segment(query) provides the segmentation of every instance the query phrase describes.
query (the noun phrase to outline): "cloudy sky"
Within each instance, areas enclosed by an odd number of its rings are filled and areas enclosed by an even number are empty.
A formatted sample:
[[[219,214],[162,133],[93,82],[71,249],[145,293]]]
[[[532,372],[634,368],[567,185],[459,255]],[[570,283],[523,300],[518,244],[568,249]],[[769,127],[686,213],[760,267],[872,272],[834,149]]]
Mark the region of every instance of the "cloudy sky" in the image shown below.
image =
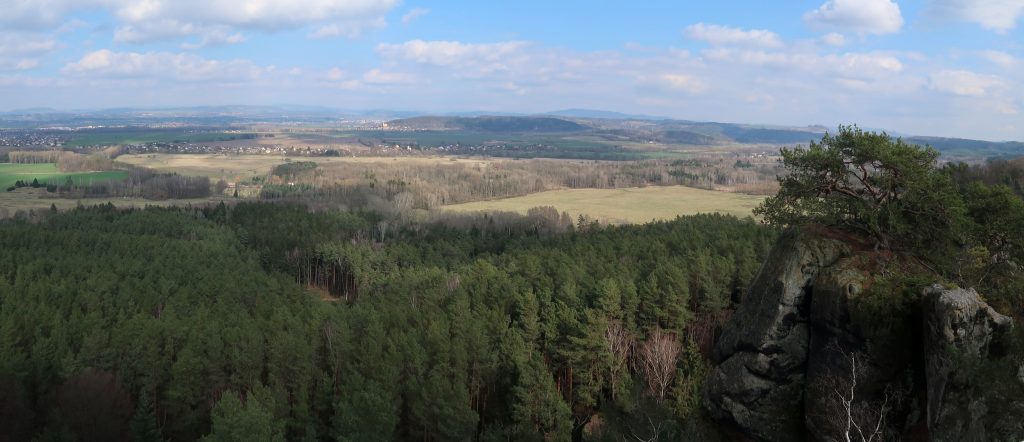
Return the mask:
[[[306,104],[348,109],[393,109],[438,112],[480,110],[484,111],[539,112],[567,108],[590,108],[700,120],[794,125],[852,123],[906,133],[980,138],[994,140],[1024,140],[1024,0],[907,0],[721,1],[497,0],[477,1],[371,0],[4,0],[0,13],[0,110],[47,106],[60,109],[236,104]]]

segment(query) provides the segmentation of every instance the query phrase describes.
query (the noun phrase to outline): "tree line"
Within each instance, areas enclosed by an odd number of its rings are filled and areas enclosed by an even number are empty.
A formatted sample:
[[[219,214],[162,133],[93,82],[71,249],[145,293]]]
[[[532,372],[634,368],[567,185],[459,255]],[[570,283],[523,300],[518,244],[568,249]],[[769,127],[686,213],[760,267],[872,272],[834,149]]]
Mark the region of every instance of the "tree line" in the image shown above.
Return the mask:
[[[111,156],[105,152],[97,152],[89,154],[82,154],[70,151],[52,150],[43,150],[39,151],[12,151],[7,153],[9,163],[32,164],[54,163],[60,172],[82,172],[115,170],[115,166]]]
[[[619,188],[655,185],[684,185],[693,187],[762,194],[773,192],[777,187],[775,179],[780,170],[774,159],[762,159],[758,162],[739,161],[732,156],[707,156],[688,159],[623,162],[532,160],[436,161],[328,162],[313,167],[307,162],[290,163],[304,167],[284,165],[265,178],[261,198],[268,200],[283,200],[303,201],[320,206],[353,209],[382,210],[432,209],[449,204],[518,196],[549,190],[569,188]]]

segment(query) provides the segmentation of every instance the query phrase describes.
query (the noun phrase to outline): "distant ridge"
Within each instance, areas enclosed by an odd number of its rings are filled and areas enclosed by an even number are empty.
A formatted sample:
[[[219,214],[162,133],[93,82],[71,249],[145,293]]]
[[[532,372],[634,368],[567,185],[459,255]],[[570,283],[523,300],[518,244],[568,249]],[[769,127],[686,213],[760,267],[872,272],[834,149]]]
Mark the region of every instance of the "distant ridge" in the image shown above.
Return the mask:
[[[414,130],[463,130],[484,133],[587,134],[612,140],[712,146],[727,144],[745,144],[771,146],[804,145],[821,137],[830,127],[825,125],[789,126],[680,120],[666,117],[579,108],[572,108],[534,114],[488,111],[472,111],[444,113],[386,109],[348,109],[324,106],[279,104],[275,105],[224,105],[139,108],[129,107],[98,109],[58,109],[47,107],[23,108],[0,112],[0,128],[23,129],[54,127],[118,126],[143,126],[166,123],[203,127],[215,127],[240,124],[266,123],[330,125],[353,120],[387,121],[391,124]],[[947,157],[971,157],[998,158],[1024,156],[1024,140],[996,141],[908,134],[871,126],[868,130],[883,131],[900,136],[909,143],[932,146]]]
[[[388,123],[395,127],[417,130],[460,130],[501,133],[555,133],[578,132],[590,130],[590,127],[572,121],[551,117],[523,116],[490,116],[468,117],[438,117],[425,116],[394,120]]]
[[[584,109],[573,108],[548,112],[541,115],[544,115],[577,118],[612,119],[643,120],[672,120],[668,117],[654,116],[638,114],[629,114],[611,111]]]

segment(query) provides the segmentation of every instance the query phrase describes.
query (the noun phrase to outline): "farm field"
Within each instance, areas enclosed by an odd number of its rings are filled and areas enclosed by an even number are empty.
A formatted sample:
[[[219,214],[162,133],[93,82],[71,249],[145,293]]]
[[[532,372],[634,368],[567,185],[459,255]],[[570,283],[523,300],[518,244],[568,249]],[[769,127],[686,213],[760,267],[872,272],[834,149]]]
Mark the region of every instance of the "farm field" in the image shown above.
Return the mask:
[[[40,183],[51,182],[62,185],[69,176],[77,184],[86,184],[93,181],[119,180],[128,176],[126,171],[80,172],[60,172],[53,163],[41,164],[26,164],[0,163],[0,191],[14,185],[19,180],[30,182],[36,178]]]
[[[447,210],[466,212],[482,212],[501,211],[525,213],[532,207],[552,206],[561,212],[567,212],[575,218],[582,213],[596,219],[615,224],[642,223],[651,221],[672,219],[680,215],[690,215],[700,213],[721,213],[734,215],[739,217],[752,216],[752,210],[762,201],[764,197],[699,189],[682,186],[652,186],[641,188],[597,189],[569,189],[541,192],[519,197],[467,203],[445,206]]]

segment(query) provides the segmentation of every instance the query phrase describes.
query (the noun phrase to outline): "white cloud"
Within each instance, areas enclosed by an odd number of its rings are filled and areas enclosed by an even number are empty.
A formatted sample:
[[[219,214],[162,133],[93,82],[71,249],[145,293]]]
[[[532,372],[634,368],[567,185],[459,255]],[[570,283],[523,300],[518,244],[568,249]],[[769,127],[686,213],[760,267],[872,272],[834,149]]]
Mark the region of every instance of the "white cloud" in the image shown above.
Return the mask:
[[[645,78],[647,83],[668,90],[682,92],[693,95],[700,94],[708,90],[708,86],[706,82],[691,75],[685,74],[670,73],[668,74],[662,74],[652,78]]]
[[[401,17],[401,21],[404,25],[408,25],[413,21],[418,18],[426,15],[430,13],[430,10],[425,8],[414,8],[408,12]]]
[[[900,73],[903,69],[903,65],[898,58],[890,55],[869,53],[848,53],[839,55],[828,55],[822,59],[825,65],[831,67],[838,73],[847,78],[872,79],[883,77],[893,74]]]
[[[182,43],[181,48],[186,49],[194,49],[216,45],[238,44],[246,41],[245,35],[237,32],[232,32],[232,28],[225,25],[203,26],[171,19],[147,22],[136,25],[127,25],[118,27],[114,33],[114,41],[124,43],[145,43],[176,38],[199,37],[199,41]]]
[[[33,35],[18,33],[0,33],[0,57],[15,56],[37,55],[49,52],[57,48],[57,42],[52,38],[45,36]]]
[[[334,67],[328,71],[327,78],[333,81],[338,81],[345,77],[345,73],[340,68]]]
[[[34,29],[53,28],[72,11],[98,9],[109,12],[118,22],[118,42],[142,42],[186,36],[208,37],[208,29],[220,29],[227,35],[234,35],[239,30],[275,31],[317,26],[321,36],[339,35],[348,37],[356,32],[352,29],[368,30],[379,27],[385,14],[398,5],[401,0],[121,0],[8,0],[13,2],[0,9],[0,25],[9,28],[13,27]]]
[[[933,74],[929,78],[929,87],[934,90],[946,93],[963,96],[981,97],[986,95],[994,88],[1003,84],[1002,80],[996,76],[981,74],[965,70],[942,70]]]
[[[137,23],[171,19],[202,24],[215,24],[267,30],[276,30],[299,27],[310,24],[362,18],[378,18],[398,4],[399,0],[308,0],[302,1],[284,0],[116,0],[113,8],[118,17],[129,23]]]
[[[416,82],[416,77],[410,74],[394,72],[386,72],[375,68],[364,73],[362,81],[368,84],[381,85],[390,85],[411,84]]]
[[[0,70],[12,69],[23,70],[35,68],[39,63],[38,58],[57,49],[57,42],[52,37],[35,34],[15,32],[0,32]]]
[[[510,56],[518,54],[527,44],[521,41],[512,41],[496,43],[480,44],[463,43],[455,41],[433,41],[413,40],[402,44],[381,44],[377,46],[377,52],[385,57],[400,58],[421,63],[443,66],[456,66],[483,63],[498,63]]]
[[[817,9],[804,14],[804,21],[815,28],[828,29],[836,28],[864,34],[888,34],[898,32],[904,23],[899,6],[893,0],[828,0]]]
[[[133,43],[142,43],[175,37],[182,37],[196,35],[202,33],[203,29],[195,24],[182,22],[171,19],[167,19],[150,22],[146,22],[138,25],[128,25],[119,27],[115,30],[114,37],[114,42]]]
[[[15,64],[14,69],[19,70],[25,70],[32,69],[38,66],[39,62],[37,59],[21,59]]]
[[[375,19],[362,21],[347,21],[340,23],[335,23],[322,26],[308,36],[311,38],[318,39],[326,38],[341,37],[351,39],[356,39],[368,32],[386,27],[387,23],[383,17],[379,17]]]
[[[971,22],[977,24],[986,29],[1001,33],[1005,33],[1015,28],[1018,21],[1024,18],[1024,0],[932,0],[929,10],[930,14],[942,20]]]
[[[1012,55],[1005,52],[993,50],[980,51],[981,56],[992,63],[1007,69],[1015,67],[1020,61]]]
[[[64,17],[67,12],[75,7],[75,2],[71,0],[9,0],[4,2],[3,6],[0,10],[0,27],[5,29],[38,30],[44,27],[52,27],[57,25]],[[89,7],[95,6],[96,0],[83,0],[84,6]]]
[[[94,78],[160,78],[187,81],[231,82],[242,81],[249,81],[257,78],[269,69],[259,67],[247,60],[211,60],[191,54],[159,52],[142,53],[128,52],[115,52],[104,49],[85,54],[82,58],[65,66],[61,71],[69,75]]]
[[[337,85],[340,89],[349,90],[357,90],[363,88],[363,83],[358,80],[349,80],[341,82]]]
[[[903,69],[903,63],[893,55],[878,53],[851,53],[823,55],[811,52],[775,52],[729,48],[717,48],[703,51],[702,55],[711,61],[734,63],[796,71],[801,71],[831,75],[847,79],[868,80],[878,79],[900,73]]]
[[[771,48],[777,48],[783,45],[781,38],[775,33],[770,31],[757,29],[748,30],[711,24],[697,23],[686,28],[684,32],[689,38],[704,41],[712,45],[721,46],[749,46]]]
[[[195,43],[183,43],[181,46],[182,49],[195,49],[217,45],[230,45],[242,43],[247,40],[243,34],[239,33],[231,33],[221,30],[213,30],[203,34],[201,39]]]
[[[820,40],[823,43],[830,46],[842,46],[846,44],[846,40],[844,36],[838,33],[833,32],[823,35]]]

